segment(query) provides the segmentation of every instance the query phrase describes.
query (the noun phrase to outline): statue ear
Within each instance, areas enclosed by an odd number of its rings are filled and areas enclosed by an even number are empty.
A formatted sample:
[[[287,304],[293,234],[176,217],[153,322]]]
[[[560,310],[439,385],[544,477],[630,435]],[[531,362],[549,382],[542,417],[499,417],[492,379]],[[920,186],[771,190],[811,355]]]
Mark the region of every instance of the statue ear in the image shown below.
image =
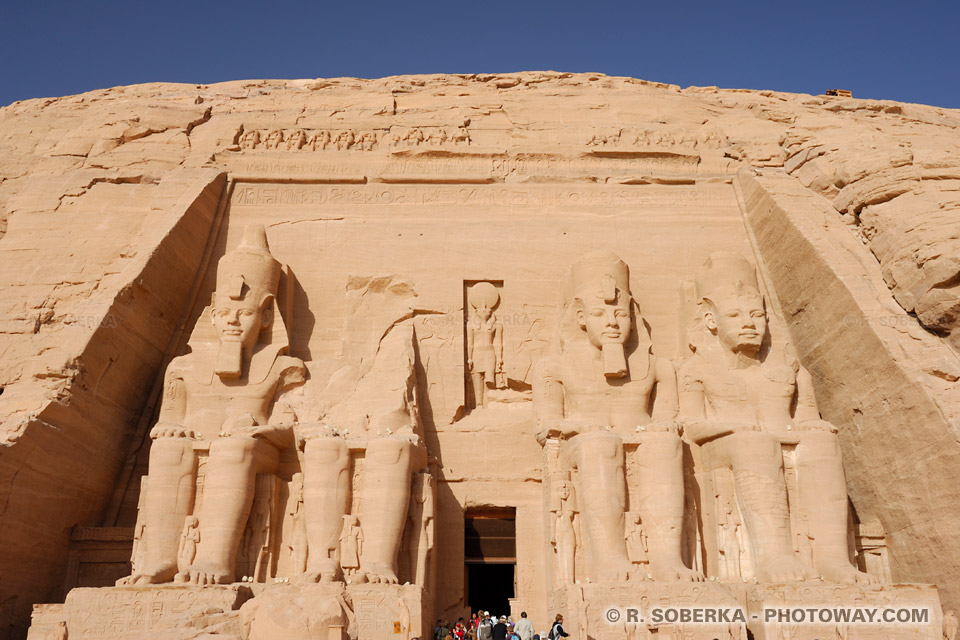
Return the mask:
[[[261,328],[264,329],[268,328],[273,322],[273,303],[274,297],[271,295],[267,295],[261,305]]]
[[[703,310],[703,321],[706,328],[712,332],[716,332],[717,328],[717,324],[714,305],[709,299],[704,298],[701,302]]]
[[[584,311],[582,307],[578,307],[576,311],[576,316],[578,324],[581,329],[585,329],[586,325],[585,320],[585,315]]]

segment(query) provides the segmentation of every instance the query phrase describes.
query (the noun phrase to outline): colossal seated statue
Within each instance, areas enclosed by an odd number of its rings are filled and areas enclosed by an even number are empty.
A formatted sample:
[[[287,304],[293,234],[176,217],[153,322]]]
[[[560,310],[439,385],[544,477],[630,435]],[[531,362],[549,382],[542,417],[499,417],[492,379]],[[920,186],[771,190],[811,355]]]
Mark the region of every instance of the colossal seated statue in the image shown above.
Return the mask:
[[[817,578],[839,583],[869,583],[877,580],[853,567],[848,554],[848,506],[844,475],[835,426],[820,419],[809,373],[790,356],[779,362],[769,354],[766,309],[753,266],[738,254],[716,253],[709,258],[696,277],[697,323],[691,344],[695,354],[679,368],[680,410],[685,436],[700,446],[705,470],[732,469],[736,497],[754,558],[756,577],[762,582],[782,583]],[[781,444],[796,444],[798,491],[813,543],[815,570],[800,561],[794,553]]]
[[[629,287],[629,267],[611,252],[596,252],[585,255],[572,266],[566,278],[557,352],[538,361],[535,373],[533,399],[541,443],[548,438],[562,439],[560,463],[572,477],[582,522],[582,533],[590,564],[586,574],[593,581],[625,581],[631,566],[625,538],[626,493],[624,435],[641,440],[636,452],[639,474],[639,510],[649,542],[650,573],[659,580],[703,580],[701,575],[685,566],[680,555],[684,513],[684,488],[682,444],[674,420],[678,406],[675,370],[670,362],[652,355],[650,340]],[[567,578],[571,570],[565,563]],[[656,388],[656,403],[651,402]]]
[[[305,366],[301,360],[287,355],[287,335],[275,301],[282,265],[270,254],[263,226],[248,226],[241,246],[223,256],[218,265],[216,290],[210,307],[203,314],[215,327],[217,344],[192,343],[193,352],[174,359],[167,369],[159,421],[151,431],[152,444],[141,520],[144,526],[144,563],[119,584],[163,583],[175,579],[200,585],[233,582],[236,556],[253,500],[257,473],[275,472],[279,458],[278,449],[291,442],[290,425],[274,412],[275,399],[286,390],[304,382]],[[202,503],[198,514],[192,516],[196,486],[196,456],[193,442],[205,432],[211,443]],[[190,565],[177,567],[181,533],[188,516],[194,517],[196,551],[180,557],[192,556]],[[195,335],[206,328],[198,324]]]

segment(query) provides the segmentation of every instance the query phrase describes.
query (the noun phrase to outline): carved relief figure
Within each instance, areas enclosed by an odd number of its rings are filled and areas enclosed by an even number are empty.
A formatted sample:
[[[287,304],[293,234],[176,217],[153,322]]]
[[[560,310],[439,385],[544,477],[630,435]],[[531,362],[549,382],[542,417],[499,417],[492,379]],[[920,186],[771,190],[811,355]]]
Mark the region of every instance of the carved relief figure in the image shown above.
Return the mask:
[[[944,640],[955,640],[958,632],[958,627],[960,627],[960,623],[953,610],[948,610],[943,617],[943,623],[942,627]]]
[[[239,146],[243,149],[254,149],[261,143],[260,131],[253,129],[251,130],[245,130],[242,135],[239,141]]]
[[[697,275],[696,287],[702,339],[691,340],[695,353],[681,368],[679,376],[681,408],[687,435],[699,445],[706,469],[728,468],[733,470],[737,498],[755,560],[757,578],[766,582],[788,582],[818,577],[839,583],[872,582],[876,579],[859,572],[849,561],[847,549],[847,496],[835,427],[820,419],[809,375],[793,358],[782,364],[769,360],[764,346],[768,320],[753,266],[737,254],[719,253],[711,256]],[[797,450],[799,493],[813,537],[817,571],[803,565],[794,555],[784,477],[781,438],[799,440]]]
[[[468,293],[468,300],[471,310],[467,325],[466,335],[468,359],[467,364],[473,385],[475,407],[485,406],[485,389],[496,388],[497,374],[503,372],[503,324],[493,312],[499,301],[499,294],[495,286],[488,282],[481,282],[472,286]]]
[[[644,565],[648,563],[648,545],[646,536],[643,527],[640,513],[627,513],[625,536],[628,556],[632,564],[639,565]]]
[[[291,496],[290,501],[291,505],[289,513],[292,523],[291,539],[288,546],[293,557],[293,570],[296,576],[306,571],[307,551],[307,538],[303,504],[303,473],[297,473],[293,475],[291,486]]]
[[[625,461],[621,434],[632,433],[638,425],[648,425],[637,453],[640,482],[639,508],[649,541],[651,571],[660,580],[702,580],[702,576],[684,566],[681,554],[684,506],[682,448],[674,418],[677,410],[676,377],[672,364],[651,354],[651,343],[630,292],[628,265],[610,252],[595,252],[582,257],[572,266],[565,283],[558,353],[542,358],[536,366],[533,393],[541,443],[548,437],[567,439],[561,450],[561,464],[574,471],[583,536],[589,562],[587,576],[600,581],[625,581],[630,568],[625,539]],[[651,396],[656,385],[657,403],[652,407]]]
[[[718,542],[720,576],[729,579],[738,579],[742,577],[740,561],[741,551],[739,539],[739,525],[734,506],[728,498],[721,498],[718,523],[719,527]]]
[[[575,584],[575,556],[577,539],[575,527],[576,508],[574,502],[569,483],[561,482],[558,486],[557,497],[553,511],[555,517],[553,521],[554,529],[552,540],[557,556],[557,586],[570,585]]]
[[[278,463],[278,447],[286,446],[291,426],[272,422],[274,400],[280,393],[304,382],[305,367],[299,359],[287,356],[287,333],[274,301],[282,268],[270,253],[263,226],[249,226],[241,246],[220,258],[213,302],[202,317],[209,317],[216,334],[216,343],[192,341],[193,352],[174,359],[167,368],[159,421],[150,434],[154,441],[150,450],[149,479],[142,517],[146,532],[144,565],[120,584],[158,583],[171,581],[176,573],[181,529],[192,509],[196,482],[193,440],[196,431],[220,435],[211,442],[203,500],[199,510],[200,536],[193,565],[178,576],[178,580],[200,584],[232,582],[237,552],[253,500],[257,473],[275,473]],[[198,326],[193,336],[202,335],[204,327]]]
[[[346,515],[340,536],[340,564],[346,576],[353,576],[359,571],[363,540],[363,533],[356,516],[350,515]]]
[[[279,148],[280,144],[283,140],[283,131],[276,129],[268,132],[264,142],[264,149],[275,149]]]
[[[196,548],[197,544],[200,540],[199,521],[195,516],[187,516],[181,537],[178,555],[178,567],[185,569],[192,565],[196,555]]]
[[[413,498],[411,504],[409,520],[411,533],[410,546],[410,564],[413,574],[413,582],[424,587],[432,583],[432,558],[434,546],[435,524],[435,501],[433,476],[428,472],[424,471],[414,476]]]

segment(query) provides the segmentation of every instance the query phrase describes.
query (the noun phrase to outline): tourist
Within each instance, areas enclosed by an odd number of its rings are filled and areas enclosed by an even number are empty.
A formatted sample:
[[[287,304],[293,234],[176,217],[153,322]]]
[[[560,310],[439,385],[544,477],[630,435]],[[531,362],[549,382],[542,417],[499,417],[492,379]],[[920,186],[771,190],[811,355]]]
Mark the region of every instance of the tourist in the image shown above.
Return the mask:
[[[521,613],[521,619],[516,625],[515,630],[520,639],[521,640],[532,640],[534,635],[534,626],[531,621],[527,618],[527,614],[525,611]]]
[[[500,616],[499,620],[493,628],[492,635],[492,640],[507,640],[508,629],[506,623],[506,616]]]
[[[492,632],[493,628],[493,624],[490,618],[490,612],[486,611],[482,620],[478,624],[478,635],[477,633],[478,640],[492,640],[493,638]]]
[[[563,616],[561,614],[557,614],[555,621],[553,624],[548,637],[549,640],[558,640],[562,638],[570,636],[563,628],[562,624],[563,620]]]

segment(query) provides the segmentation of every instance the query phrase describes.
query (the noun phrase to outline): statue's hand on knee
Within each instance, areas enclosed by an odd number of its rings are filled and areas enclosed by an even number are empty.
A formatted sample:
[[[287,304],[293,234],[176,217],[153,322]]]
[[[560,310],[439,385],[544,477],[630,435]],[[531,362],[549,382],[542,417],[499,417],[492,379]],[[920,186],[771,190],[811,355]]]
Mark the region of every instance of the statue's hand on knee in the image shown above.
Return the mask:
[[[159,422],[150,430],[150,437],[155,440],[161,438],[194,438],[194,430],[188,429],[181,425],[167,422]]]

